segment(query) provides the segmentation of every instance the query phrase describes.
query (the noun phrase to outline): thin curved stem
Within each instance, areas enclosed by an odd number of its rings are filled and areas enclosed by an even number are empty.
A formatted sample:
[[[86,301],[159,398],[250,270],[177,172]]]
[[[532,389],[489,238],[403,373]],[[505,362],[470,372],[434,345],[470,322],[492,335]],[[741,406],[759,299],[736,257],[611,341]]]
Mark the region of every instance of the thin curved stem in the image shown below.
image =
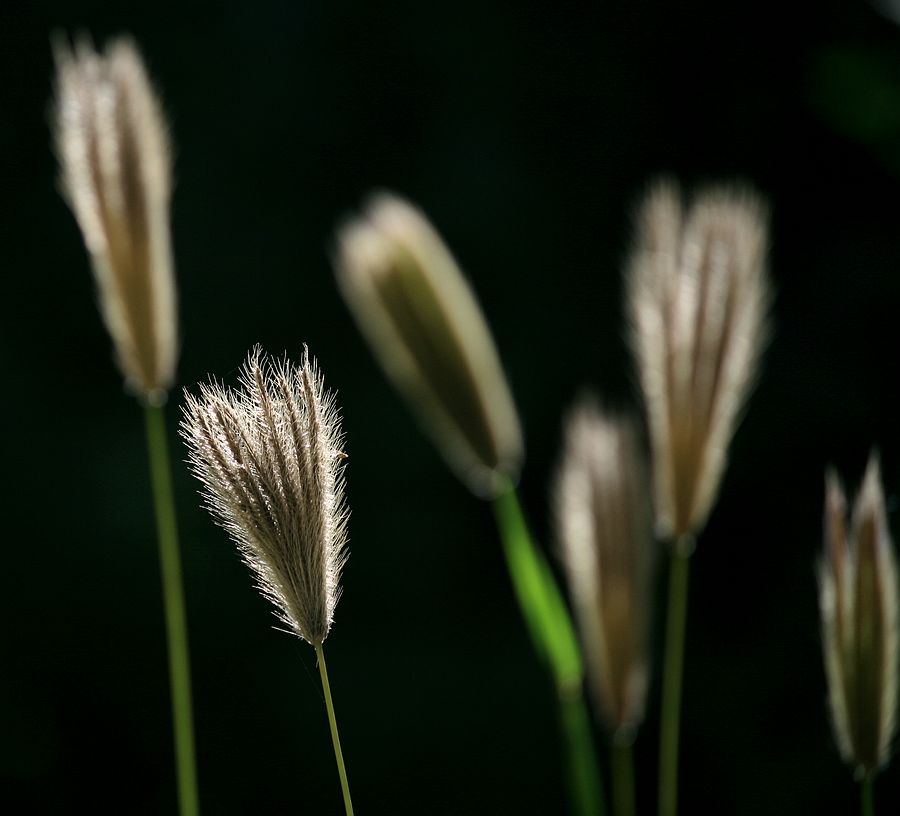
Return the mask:
[[[676,816],[677,808],[679,734],[689,574],[689,547],[677,545],[672,552],[670,565],[665,647],[662,686],[659,774],[659,816]]]
[[[180,816],[198,816],[199,808],[194,739],[188,637],[175,508],[163,407],[146,404],[145,409],[147,442],[157,525],[162,587],[167,638],[172,711]]]
[[[320,644],[315,646],[317,661],[324,693],[335,756],[338,769],[346,812],[347,816],[353,816],[353,809],[347,776],[338,731],[323,648]]]
[[[567,762],[566,772],[573,811],[580,816],[597,816],[605,813],[605,804],[589,714],[583,695],[583,667],[579,645],[567,607],[549,564],[531,536],[514,488],[510,483],[494,500],[495,515],[513,588],[535,650],[553,676],[556,687]]]

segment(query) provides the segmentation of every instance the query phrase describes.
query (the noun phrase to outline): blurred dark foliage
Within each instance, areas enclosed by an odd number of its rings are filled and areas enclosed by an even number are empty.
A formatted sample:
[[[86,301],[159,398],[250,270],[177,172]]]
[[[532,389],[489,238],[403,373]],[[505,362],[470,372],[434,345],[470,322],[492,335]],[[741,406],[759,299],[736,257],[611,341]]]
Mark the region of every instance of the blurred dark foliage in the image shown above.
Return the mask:
[[[561,415],[581,388],[592,387],[611,405],[634,404],[633,376],[623,336],[621,276],[634,204],[660,171],[693,184],[741,177],[771,200],[777,328],[760,383],[737,437],[720,498],[694,559],[689,617],[682,768],[682,811],[733,814],[854,813],[858,794],[830,738],[820,654],[814,565],[821,543],[823,470],[832,461],[855,484],[871,445],[880,446],[889,497],[900,491],[900,333],[900,29],[889,16],[853,0],[818,3],[492,2],[132,2],[4,0],[0,4],[0,257],[6,477],[0,591],[0,807],[6,813],[173,813],[175,804],[162,612],[141,415],[122,388],[95,305],[87,259],[73,219],[58,195],[47,120],[52,84],[51,33],[134,34],[165,99],[178,151],[173,219],[184,331],[180,383],[188,387],[212,373],[229,380],[251,344],[296,356],[307,342],[344,407],[353,550],[329,648],[329,664],[356,806],[360,814],[564,814],[559,746],[550,684],[531,651],[508,584],[488,506],[478,503],[452,478],[377,369],[337,294],[329,264],[335,226],[375,187],[392,188],[420,203],[453,247],[487,311],[525,423],[529,456],[520,487],[536,533],[552,549],[547,496],[559,449]],[[311,648],[280,633],[227,539],[199,507],[195,485],[182,465],[176,475],[191,631],[200,780],[205,814],[340,813],[340,795]],[[655,809],[657,708],[655,688],[637,747],[639,810]],[[900,803],[899,762],[875,784],[878,812],[894,813]],[[175,392],[168,413],[176,464],[185,457],[174,431],[182,397]]]

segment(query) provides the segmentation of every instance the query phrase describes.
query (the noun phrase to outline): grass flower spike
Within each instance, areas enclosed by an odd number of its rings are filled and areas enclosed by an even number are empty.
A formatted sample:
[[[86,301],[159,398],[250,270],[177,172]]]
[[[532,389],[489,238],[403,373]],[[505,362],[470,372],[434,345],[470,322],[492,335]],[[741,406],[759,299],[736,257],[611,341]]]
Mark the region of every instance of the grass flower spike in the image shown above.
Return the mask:
[[[564,454],[556,489],[557,524],[592,690],[613,739],[613,812],[618,816],[633,816],[635,799],[631,745],[634,731],[643,716],[649,676],[647,646],[654,546],[649,473],[635,424],[629,418],[604,416],[591,402],[577,407],[567,423]]]
[[[57,48],[56,145],[62,168],[62,189],[77,219],[92,260],[103,318],[113,340],[117,360],[129,387],[153,401],[160,401],[173,383],[177,358],[176,296],[169,225],[171,157],[168,134],[159,103],[134,45],[128,39],[114,41],[101,56],[83,41],[73,51],[61,43]]]
[[[857,770],[865,785],[870,785],[872,775],[888,761],[891,742],[896,730],[898,687],[897,659],[900,636],[898,629],[898,580],[896,558],[887,525],[878,459],[872,454],[848,525],[845,494],[836,475],[830,470],[826,477],[825,512],[825,551],[819,566],[819,580],[823,646],[831,712],[835,735],[843,759]]]
[[[300,367],[266,359],[258,347],[250,354],[240,373],[241,390],[236,392],[214,383],[200,386],[199,396],[187,395],[181,432],[189,446],[191,468],[203,485],[207,506],[236,542],[242,556],[257,577],[262,593],[274,603],[284,624],[310,644],[319,647],[329,634],[338,597],[340,573],[346,558],[346,510],[344,498],[342,436],[333,396],[326,392],[314,361],[306,354]]]
[[[767,308],[771,297],[766,275],[767,234],[764,207],[752,193],[718,187],[700,194],[686,211],[675,186],[661,184],[650,193],[639,214],[637,239],[627,278],[632,337],[646,404],[653,456],[658,534],[680,541],[703,527],[715,499],[725,466],[728,445],[755,376],[767,334]]]
[[[343,294],[382,365],[436,439],[447,460],[471,489],[479,494],[494,495],[519,474],[523,443],[518,419],[491,335],[472,291],[443,241],[419,211],[397,197],[384,194],[374,197],[362,217],[344,226],[339,235],[336,271]]]
[[[627,418],[606,417],[591,403],[578,406],[567,423],[564,457],[557,483],[556,498],[557,522],[565,565],[580,626],[589,675],[598,702],[611,732],[630,732],[642,719],[648,680],[647,643],[654,541],[653,537],[649,474],[635,424]]]
[[[316,650],[346,812],[351,816],[353,811],[322,646],[329,633],[340,592],[339,580],[347,555],[347,510],[344,496],[343,463],[346,458],[337,407],[307,351],[298,367],[288,361],[272,362],[258,348],[252,351],[240,372],[240,388],[235,391],[214,383],[200,386],[198,397],[187,394],[181,431],[190,451],[189,463],[202,485],[208,509],[235,541],[242,556],[255,575],[261,592],[276,606],[280,620]]]

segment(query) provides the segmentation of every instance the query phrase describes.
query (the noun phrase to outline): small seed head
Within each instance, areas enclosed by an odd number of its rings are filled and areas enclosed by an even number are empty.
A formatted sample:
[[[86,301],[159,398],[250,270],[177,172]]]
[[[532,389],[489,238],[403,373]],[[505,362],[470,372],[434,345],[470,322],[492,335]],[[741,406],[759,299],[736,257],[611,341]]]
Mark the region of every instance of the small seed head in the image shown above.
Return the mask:
[[[898,631],[898,595],[896,558],[886,519],[878,458],[873,452],[848,527],[844,492],[835,472],[826,473],[825,514],[825,549],[818,569],[823,648],[833,729],[842,757],[861,773],[871,773],[886,764],[896,727],[898,687],[897,661],[900,638]]]
[[[704,525],[717,494],[727,458],[727,450],[742,409],[753,384],[768,333],[766,316],[771,298],[766,272],[767,232],[764,206],[750,191],[715,188],[700,193],[686,211],[676,187],[664,183],[653,189],[639,212],[635,245],[626,275],[632,339],[646,405],[653,461],[657,531],[661,537],[680,539],[695,533]]]
[[[332,394],[326,392],[316,364],[306,352],[299,367],[286,360],[272,362],[256,347],[241,369],[239,390],[232,390],[213,382],[200,385],[198,397],[187,393],[180,431],[189,448],[189,464],[202,485],[207,508],[234,539],[243,558],[256,575],[261,592],[276,605],[281,620],[311,645],[321,646],[330,630],[339,593],[339,578],[346,559],[347,519],[342,471],[345,458],[339,417]]]
[[[78,43],[73,51],[62,42],[56,46],[56,77],[55,128],[63,191],[81,229],[93,265],[102,316],[111,335],[118,364],[129,387],[153,401],[161,401],[174,379],[177,356],[176,294],[169,227],[171,156],[168,134],[160,106],[135,46],[127,39],[114,40],[101,55],[85,42]]]
[[[341,290],[360,327],[386,371],[435,438],[446,459],[469,487],[478,494],[493,495],[507,479],[516,477],[522,460],[522,442],[519,422],[494,343],[473,292],[440,237],[417,209],[396,197],[384,194],[375,197],[362,215],[339,231],[336,272]]]
[[[586,402],[577,407],[567,422],[564,453],[556,488],[557,522],[565,567],[579,625],[592,689],[608,726],[614,734],[627,736],[643,718],[648,679],[647,639],[654,546],[648,470],[636,426],[630,418],[604,415],[592,403]]]

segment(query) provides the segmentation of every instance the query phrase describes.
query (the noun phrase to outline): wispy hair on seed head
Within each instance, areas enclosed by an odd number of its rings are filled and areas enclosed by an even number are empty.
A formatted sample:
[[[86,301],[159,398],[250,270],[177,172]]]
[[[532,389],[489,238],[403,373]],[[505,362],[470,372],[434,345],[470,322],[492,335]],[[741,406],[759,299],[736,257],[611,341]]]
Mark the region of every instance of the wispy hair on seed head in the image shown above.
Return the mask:
[[[54,48],[57,71],[54,121],[63,192],[77,220],[93,263],[102,315],[112,338],[117,360],[129,386],[155,401],[161,398],[174,381],[177,353],[176,293],[169,228],[172,159],[168,132],[158,99],[147,76],[141,57],[131,40],[123,38],[112,41],[101,55],[84,39],[72,48],[60,37]]]
[[[306,350],[299,367],[285,359],[273,361],[256,346],[240,370],[239,389],[230,389],[214,381],[200,385],[197,397],[187,393],[181,432],[188,445],[190,467],[202,484],[206,506],[236,542],[243,558],[256,575],[260,591],[274,603],[281,618],[294,632],[314,646],[321,645],[329,633],[340,592],[339,579],[347,557],[347,510],[345,502],[343,436],[333,394],[326,391],[318,367]]]
[[[771,297],[766,271],[767,232],[765,207],[757,195],[741,187],[714,187],[700,192],[686,208],[676,185],[662,181],[651,190],[637,216],[637,236],[626,276],[632,340],[646,405],[653,458],[658,533],[677,538],[696,532],[703,526],[714,502],[726,463],[728,446],[754,381],[769,332],[767,315]]]

